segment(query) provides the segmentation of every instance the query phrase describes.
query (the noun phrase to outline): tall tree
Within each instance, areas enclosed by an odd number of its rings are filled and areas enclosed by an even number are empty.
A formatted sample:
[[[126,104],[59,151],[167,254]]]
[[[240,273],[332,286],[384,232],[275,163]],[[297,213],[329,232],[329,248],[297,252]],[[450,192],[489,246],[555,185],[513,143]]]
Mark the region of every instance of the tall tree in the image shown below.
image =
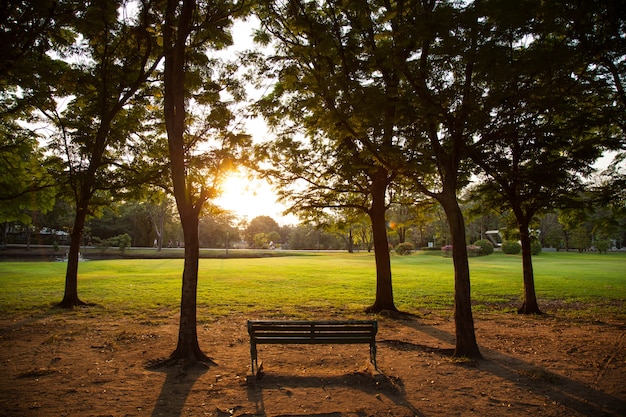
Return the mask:
[[[244,232],[244,236],[246,240],[249,244],[253,244],[255,235],[261,233],[269,234],[273,232],[279,233],[280,227],[276,221],[269,216],[262,215],[264,216],[258,216],[252,219],[247,226]]]
[[[58,109],[56,105],[39,108],[58,129],[51,146],[64,157],[66,168],[66,173],[76,209],[72,230],[65,284],[65,294],[59,305],[66,308],[84,304],[78,296],[78,275],[79,253],[86,219],[98,205],[111,202],[108,194],[125,182],[120,168],[124,163],[123,152],[126,148],[131,133],[139,131],[145,114],[144,99],[149,94],[147,81],[159,65],[160,60],[152,27],[156,21],[150,2],[141,2],[135,15],[128,15],[122,0],[116,1],[101,0],[82,6],[76,5],[76,15],[72,23],[73,29],[82,39],[72,47],[58,50],[67,60],[72,61],[72,70],[66,73],[59,82],[64,85],[64,92],[73,96],[67,98],[67,106]]]
[[[181,362],[186,366],[212,362],[201,350],[198,343],[196,318],[199,250],[199,237],[198,232],[199,218],[206,202],[215,196],[219,189],[219,181],[232,164],[236,148],[247,143],[248,138],[244,135],[233,134],[230,129],[233,116],[226,103],[221,100],[221,94],[227,89],[213,76],[217,69],[217,63],[208,59],[204,51],[208,49],[219,49],[233,43],[228,29],[237,13],[243,12],[243,8],[226,1],[208,3],[191,0],[167,0],[163,30],[163,42],[165,58],[164,77],[164,113],[169,149],[169,156],[173,190],[183,230],[185,248],[182,287],[180,321],[177,347],[169,358],[169,362]],[[207,113],[194,117],[190,109],[195,105]],[[199,146],[209,139],[213,139],[214,146],[202,151]]]
[[[613,142],[610,114],[611,90],[604,77],[597,78],[597,67],[585,57],[587,52],[579,51],[579,41],[568,36],[569,28],[557,23],[552,7],[539,2],[530,2],[522,8],[514,6],[500,10],[502,16],[491,24],[492,32],[489,42],[494,54],[499,57],[499,65],[485,63],[477,72],[489,89],[493,118],[480,132],[472,158],[491,179],[482,185],[482,190],[494,205],[509,207],[515,216],[522,249],[524,300],[518,311],[524,314],[541,314],[535,291],[531,251],[530,223],[536,215],[544,209],[557,206],[566,207],[582,189],[583,179],[593,171],[593,164]],[[511,40],[524,38],[524,42]]]
[[[455,2],[411,1],[393,3],[361,0],[350,2],[304,2],[292,0],[279,9],[271,2],[265,6],[261,20],[280,41],[281,51],[288,52],[277,59],[284,69],[274,95],[286,97],[281,103],[287,102],[303,114],[297,119],[313,132],[320,131],[333,141],[330,156],[339,155],[353,171],[368,160],[372,172],[379,171],[371,183],[376,193],[384,192],[399,171],[412,179],[422,191],[439,202],[445,210],[452,233],[455,274],[455,315],[457,342],[455,356],[481,357],[475,337],[470,298],[470,282],[463,217],[456,196],[468,175],[464,173],[462,163],[467,156],[465,149],[473,139],[466,126],[473,113],[473,69],[476,54],[478,17],[471,6],[465,7]],[[375,215],[384,217],[385,201],[379,197],[378,203],[371,206]],[[385,223],[373,224],[374,234],[386,232]],[[383,248],[375,237],[376,252],[388,251],[387,245]],[[286,106],[280,109],[285,114],[290,114],[290,109]]]
[[[360,29],[355,21],[360,4],[334,2],[308,2],[293,0],[285,3],[259,2],[258,13],[264,28],[257,38],[266,42],[275,42],[276,54],[268,61],[279,68],[275,74],[278,78],[272,92],[260,102],[260,108],[272,126],[282,127],[281,137],[274,144],[275,170],[272,174],[284,188],[282,192],[293,204],[294,211],[312,211],[336,208],[362,210],[371,220],[376,267],[376,291],[374,304],[367,308],[368,312],[397,311],[394,303],[385,214],[389,204],[389,186],[398,174],[378,161],[377,153],[384,153],[396,141],[395,122],[401,102],[397,100],[398,71],[385,67],[381,76],[380,56],[373,55],[364,47]],[[307,144],[299,139],[297,126],[307,139]]]
[[[464,164],[467,157],[466,148],[472,141],[471,121],[483,110],[477,102],[474,69],[478,55],[480,19],[475,6],[445,1],[411,1],[392,3],[362,0],[353,2],[332,14],[334,26],[343,54],[334,54],[349,62],[351,56],[357,62],[358,71],[346,79],[359,81],[350,86],[357,94],[378,89],[384,93],[374,96],[362,94],[362,100],[370,111],[381,115],[378,119],[372,117],[372,113],[355,114],[370,132],[382,132],[387,141],[381,146],[372,140],[372,135],[355,134],[351,138],[359,146],[370,151],[376,160],[392,172],[399,172],[411,180],[420,191],[439,202],[445,211],[452,237],[455,278],[455,305],[456,343],[455,356],[481,357],[475,336],[471,307],[469,267],[467,257],[464,221],[456,194],[468,180],[469,172]],[[335,102],[329,100],[327,105],[333,109]],[[356,53],[344,53],[357,47]],[[380,120],[377,124],[368,124],[371,120]]]

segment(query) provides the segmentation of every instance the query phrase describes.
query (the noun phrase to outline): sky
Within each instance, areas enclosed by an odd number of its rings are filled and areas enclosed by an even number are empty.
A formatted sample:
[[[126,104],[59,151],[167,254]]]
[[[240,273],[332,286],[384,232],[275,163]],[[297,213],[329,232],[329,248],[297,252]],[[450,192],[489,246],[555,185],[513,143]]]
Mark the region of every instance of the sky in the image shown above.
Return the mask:
[[[269,216],[282,225],[291,225],[299,223],[297,217],[292,215],[286,216],[282,214],[287,207],[277,202],[277,197],[271,186],[267,181],[260,179],[251,179],[242,173],[234,173],[224,182],[224,194],[213,201],[216,205],[233,212],[242,219],[250,220],[258,216]],[[253,48],[254,44],[252,39],[254,28],[259,22],[252,18],[249,21],[236,21],[232,31],[234,45],[223,53],[226,57],[233,57],[236,52]],[[243,120],[247,134],[251,134],[254,142],[259,143],[271,139],[271,133],[261,118]],[[249,93],[260,99],[262,91],[251,90]]]
[[[276,195],[272,189],[271,185],[264,180],[258,179],[249,179],[245,174],[239,173],[233,173],[225,182],[224,187],[224,192],[220,197],[213,200],[212,202],[222,208],[235,213],[240,219],[249,221],[258,216],[269,216],[282,226],[289,225],[294,225],[299,223],[297,216],[281,214],[287,207],[275,201],[277,200]]]

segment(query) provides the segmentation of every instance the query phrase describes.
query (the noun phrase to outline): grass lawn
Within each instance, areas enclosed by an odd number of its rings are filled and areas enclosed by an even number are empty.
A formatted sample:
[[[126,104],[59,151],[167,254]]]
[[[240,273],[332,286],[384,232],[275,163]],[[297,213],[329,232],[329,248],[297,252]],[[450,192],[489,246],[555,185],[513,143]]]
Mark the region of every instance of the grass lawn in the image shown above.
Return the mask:
[[[309,311],[325,311],[330,315],[337,313],[344,317],[358,314],[374,301],[375,283],[374,255],[370,253],[303,253],[298,256],[238,259],[201,259],[199,272],[198,315],[201,321],[236,312],[260,312],[269,317],[306,317]],[[84,301],[97,304],[103,312],[145,316],[145,320],[178,309],[183,261],[179,259],[122,259],[82,262],[79,267],[79,297]],[[577,314],[608,314],[625,318],[624,303],[626,299],[626,254],[544,253],[533,258],[537,294],[541,307],[570,309]],[[454,282],[452,260],[435,254],[420,252],[409,256],[392,256],[394,295],[397,307],[406,312],[436,311],[440,314],[451,314]],[[7,316],[22,313],[30,314],[59,302],[63,296],[66,262],[0,262],[0,315]],[[520,302],[522,292],[521,257],[496,253],[490,256],[470,259],[472,295],[476,310],[512,311]]]

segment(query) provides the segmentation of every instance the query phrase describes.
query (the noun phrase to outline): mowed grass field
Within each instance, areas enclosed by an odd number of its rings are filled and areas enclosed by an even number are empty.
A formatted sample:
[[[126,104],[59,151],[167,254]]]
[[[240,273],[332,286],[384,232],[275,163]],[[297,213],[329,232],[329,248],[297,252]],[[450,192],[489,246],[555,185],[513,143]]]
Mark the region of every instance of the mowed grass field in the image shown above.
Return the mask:
[[[339,315],[343,317],[357,316],[375,300],[375,266],[373,253],[302,253],[294,256],[259,258],[200,259],[197,318],[201,321],[236,313],[274,317],[306,318],[310,314]],[[562,309],[570,314],[592,315],[601,314],[626,319],[626,254],[568,253],[543,253],[533,258],[536,289],[540,307],[546,310]],[[179,308],[183,259],[120,259],[82,262],[79,266],[79,296],[83,301],[97,305],[89,314],[105,313],[142,316],[146,319],[175,311]],[[452,313],[454,280],[452,260],[433,253],[419,252],[409,256],[392,255],[392,269],[395,304],[402,311],[419,314],[425,311],[434,311],[443,315]],[[0,315],[32,314],[49,309],[63,298],[66,262],[0,262]],[[496,253],[486,257],[470,258],[472,293],[475,311],[513,311],[519,306],[523,291],[521,257]]]

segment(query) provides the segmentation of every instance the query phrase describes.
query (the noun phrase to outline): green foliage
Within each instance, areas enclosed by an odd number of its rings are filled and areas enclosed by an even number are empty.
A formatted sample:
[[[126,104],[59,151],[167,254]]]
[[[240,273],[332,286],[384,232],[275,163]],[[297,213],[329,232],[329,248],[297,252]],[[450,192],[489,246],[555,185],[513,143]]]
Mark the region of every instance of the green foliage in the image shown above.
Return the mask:
[[[253,237],[253,247],[257,249],[265,249],[269,248],[270,244],[270,240],[268,234],[266,233],[256,233]]]
[[[124,233],[110,238],[104,239],[97,237],[93,237],[92,239],[95,247],[99,249],[101,252],[105,252],[109,247],[118,247],[121,253],[125,253],[126,249],[131,246],[132,239],[130,235]]]
[[[485,239],[482,239],[475,242],[474,241],[474,245],[480,247],[481,249],[480,255],[483,256],[489,255],[493,253],[495,251],[491,242]]]
[[[576,249],[580,251],[584,251],[590,248],[592,244],[591,234],[587,227],[583,226],[579,226],[574,229],[570,232],[569,241],[568,239],[569,248]]]
[[[405,242],[397,245],[395,249],[396,253],[400,255],[410,255],[414,249],[414,245],[410,242]]]
[[[56,160],[44,157],[44,150],[38,145],[37,136],[33,133],[19,127],[13,123],[2,120],[0,126],[0,223],[17,221],[25,225],[32,224],[32,212],[45,213],[52,209],[54,205],[58,181],[51,174],[52,164]]]
[[[595,246],[599,253],[606,253],[610,247],[610,241],[607,239],[600,239],[596,241]]]
[[[531,254],[534,256],[539,255],[542,251],[542,247],[541,242],[535,239],[534,238],[531,242]]]
[[[93,237],[92,240],[93,246],[103,253],[111,246],[111,242],[110,239],[103,239],[99,237]]]
[[[111,238],[111,240],[114,246],[118,247],[121,252],[123,253],[125,252],[127,248],[131,246],[132,238],[126,233],[124,233]]]
[[[520,253],[521,251],[521,245],[517,242],[508,240],[504,240],[501,247],[503,253],[507,254],[516,255]]]
[[[262,239],[267,241],[266,244],[273,240],[275,236],[273,233],[271,238],[270,233],[274,232],[279,235],[275,242],[281,239],[279,233],[280,227],[275,220],[268,216],[257,216],[251,220],[245,231],[244,235],[248,243],[254,245],[257,247],[265,247],[263,246],[258,246],[257,237],[257,235],[261,236],[264,235]]]

